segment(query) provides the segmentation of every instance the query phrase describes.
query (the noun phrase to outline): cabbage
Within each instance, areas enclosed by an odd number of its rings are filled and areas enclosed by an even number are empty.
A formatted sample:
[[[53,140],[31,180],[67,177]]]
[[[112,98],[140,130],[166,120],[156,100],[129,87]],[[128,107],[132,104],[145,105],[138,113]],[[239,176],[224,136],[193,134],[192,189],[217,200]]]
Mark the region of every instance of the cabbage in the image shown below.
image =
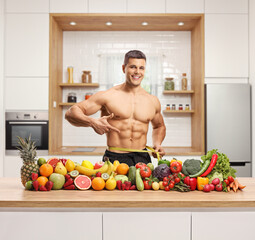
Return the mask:
[[[160,165],[156,167],[153,171],[153,177],[155,177],[159,179],[161,181],[162,181],[164,177],[168,177],[171,173],[170,168],[166,165],[168,164],[160,164]]]

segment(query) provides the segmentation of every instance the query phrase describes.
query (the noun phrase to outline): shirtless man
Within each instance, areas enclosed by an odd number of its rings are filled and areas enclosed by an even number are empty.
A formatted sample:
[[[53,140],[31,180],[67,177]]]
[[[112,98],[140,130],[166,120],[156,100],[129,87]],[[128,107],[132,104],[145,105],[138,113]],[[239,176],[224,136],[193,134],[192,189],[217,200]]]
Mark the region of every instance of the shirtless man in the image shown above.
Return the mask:
[[[143,150],[146,146],[149,123],[151,121],[153,128],[152,136],[153,142],[153,147],[162,157],[165,154],[164,149],[160,146],[165,137],[166,130],[163,118],[161,114],[161,106],[157,97],[149,94],[141,87],[141,83],[144,77],[145,72],[146,58],[142,52],[137,50],[132,50],[125,55],[124,64],[121,66],[126,77],[126,81],[122,84],[113,87],[108,90],[95,93],[89,99],[76,104],[67,111],[65,117],[73,125],[79,127],[92,127],[97,134],[106,134],[108,149],[103,157],[107,156],[112,163],[116,159],[122,162],[127,163],[129,166],[134,165],[138,162],[142,162],[146,163],[151,162],[149,154],[142,152],[131,152],[123,150],[111,149],[112,147]],[[98,120],[89,116],[99,111],[101,109],[101,116]],[[155,152],[152,156],[156,157]]]

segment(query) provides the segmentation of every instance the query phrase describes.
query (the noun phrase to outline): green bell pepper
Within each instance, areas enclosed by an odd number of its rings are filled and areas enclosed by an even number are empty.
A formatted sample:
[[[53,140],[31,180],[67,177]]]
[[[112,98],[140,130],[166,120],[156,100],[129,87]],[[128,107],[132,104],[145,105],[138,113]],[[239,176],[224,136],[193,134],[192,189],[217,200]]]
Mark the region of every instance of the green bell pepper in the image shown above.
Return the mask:
[[[158,165],[165,164],[167,164],[168,167],[170,167],[170,161],[161,159],[161,160],[158,161]]]

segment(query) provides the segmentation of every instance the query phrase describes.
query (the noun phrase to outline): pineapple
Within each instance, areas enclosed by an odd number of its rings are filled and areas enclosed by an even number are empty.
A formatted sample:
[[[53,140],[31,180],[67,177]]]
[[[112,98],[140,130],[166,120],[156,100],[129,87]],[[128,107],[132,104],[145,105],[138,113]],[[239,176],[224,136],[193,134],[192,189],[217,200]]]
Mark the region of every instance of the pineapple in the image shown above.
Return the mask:
[[[31,139],[31,134],[28,139],[24,139],[20,137],[18,137],[18,144],[21,146],[16,148],[18,148],[20,152],[20,156],[23,160],[23,165],[21,168],[21,181],[24,186],[25,186],[26,182],[30,180],[31,180],[31,175],[34,171],[34,173],[38,173],[39,171],[39,165],[37,164],[35,159],[36,155],[36,150],[35,141],[34,143]]]

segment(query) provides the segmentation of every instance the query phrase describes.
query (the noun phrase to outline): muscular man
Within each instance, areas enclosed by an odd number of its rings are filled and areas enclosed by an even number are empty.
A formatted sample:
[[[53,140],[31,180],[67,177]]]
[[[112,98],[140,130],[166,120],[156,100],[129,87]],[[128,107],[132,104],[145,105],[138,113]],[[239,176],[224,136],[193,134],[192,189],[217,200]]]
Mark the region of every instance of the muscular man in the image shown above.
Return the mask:
[[[165,153],[161,146],[166,130],[163,118],[161,114],[161,106],[157,97],[149,94],[141,87],[141,83],[144,77],[145,72],[146,58],[142,52],[137,50],[133,50],[126,53],[122,68],[126,78],[125,82],[108,90],[95,93],[89,99],[76,104],[67,111],[65,117],[72,125],[80,127],[92,127],[96,133],[101,135],[106,133],[108,150],[104,153],[112,162],[117,159],[121,162],[127,163],[129,166],[134,165],[138,162],[143,162],[147,163],[151,161],[149,154],[142,152],[132,152],[116,149],[117,148],[137,149],[140,150],[145,149],[147,140],[147,134],[150,121],[153,127],[152,137],[153,141],[153,147],[162,157]],[[101,116],[98,120],[89,116],[101,110]],[[156,153],[152,155],[156,158]]]

